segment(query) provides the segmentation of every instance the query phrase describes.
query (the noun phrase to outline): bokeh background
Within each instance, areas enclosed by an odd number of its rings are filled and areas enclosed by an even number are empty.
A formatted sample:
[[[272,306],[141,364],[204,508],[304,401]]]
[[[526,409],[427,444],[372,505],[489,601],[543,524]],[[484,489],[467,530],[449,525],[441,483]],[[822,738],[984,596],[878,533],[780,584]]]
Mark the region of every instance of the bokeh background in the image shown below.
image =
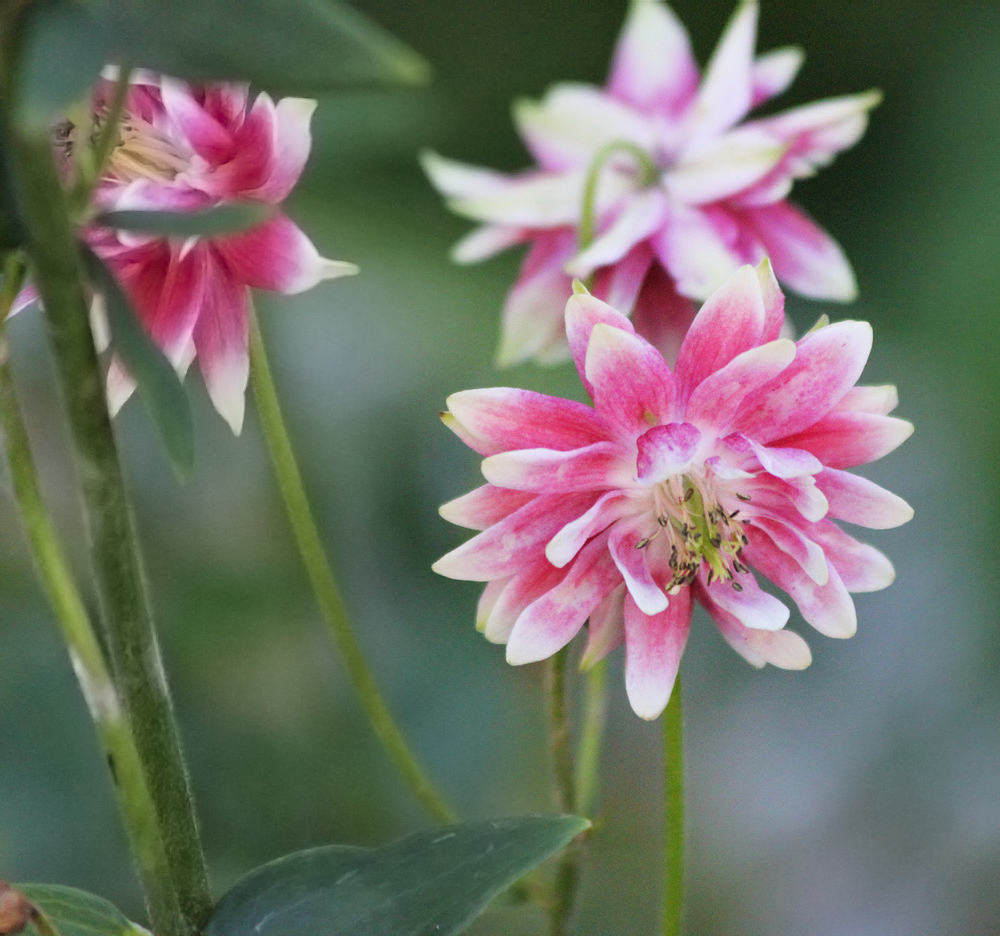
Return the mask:
[[[899,578],[889,591],[858,597],[860,632],[844,643],[809,634],[816,662],[804,674],[748,668],[699,617],[684,662],[688,730],[691,852],[690,932],[699,936],[987,936],[1000,933],[1000,666],[996,544],[1000,371],[1000,6],[982,0],[764,1],[759,49],[797,42],[808,50],[806,66],[781,106],[879,86],[887,94],[863,142],[794,194],[841,241],[858,272],[862,299],[849,309],[790,299],[790,313],[801,330],[823,313],[870,319],[877,338],[865,382],[895,382],[916,434],[901,450],[865,472],[916,505],[911,525],[866,537],[893,557]],[[504,383],[578,396],[570,368],[492,370],[499,307],[520,259],[513,254],[464,270],[448,263],[448,248],[469,226],[448,215],[415,163],[423,146],[475,163],[516,170],[528,161],[509,120],[509,102],[562,79],[602,81],[625,3],[510,0],[369,0],[357,3],[433,62],[436,81],[427,91],[353,94],[322,103],[316,117],[314,157],[289,209],[328,256],[358,261],[364,273],[290,300],[259,299],[276,373],[309,488],[365,648],[406,732],[443,788],[470,818],[550,809],[538,666],[512,670],[471,626],[478,587],[436,578],[428,566],[465,535],[438,518],[436,506],[476,484],[477,460],[436,419],[449,391]],[[193,377],[198,467],[187,485],[177,484],[139,403],[127,406],[118,424],[216,888],[269,858],[329,841],[377,844],[427,823],[368,732],[314,605],[280,506],[251,405],[242,438],[233,439]],[[0,877],[69,883],[101,893],[141,917],[141,904],[100,754],[8,497],[0,508]],[[613,660],[603,817],[588,863],[577,927],[580,934],[654,933],[659,901],[659,726],[642,723],[626,709],[619,654]],[[81,536],[53,374],[35,315],[14,322],[15,364],[50,500],[82,570]],[[703,63],[732,9],[729,0],[675,0]],[[530,911],[497,910],[474,925],[479,935],[539,933],[542,921]]]

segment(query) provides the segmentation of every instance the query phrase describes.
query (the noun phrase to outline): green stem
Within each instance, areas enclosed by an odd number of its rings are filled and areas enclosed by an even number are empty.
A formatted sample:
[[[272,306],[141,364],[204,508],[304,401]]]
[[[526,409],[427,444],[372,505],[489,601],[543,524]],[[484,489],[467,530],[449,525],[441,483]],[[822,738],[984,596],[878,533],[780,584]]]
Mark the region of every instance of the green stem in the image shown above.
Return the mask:
[[[150,920],[156,933],[183,936],[178,905],[159,825],[129,725],[124,717],[119,694],[108,671],[90,619],[74,583],[42,499],[38,477],[9,364],[9,345],[3,324],[23,278],[23,266],[18,257],[8,259],[0,305],[0,415],[13,490],[41,580],[61,628],[81,690],[106,755],[123,819],[133,850],[146,897]]]
[[[93,191],[99,184],[107,162],[119,138],[119,123],[124,112],[130,86],[131,67],[123,64],[119,69],[119,73],[112,98],[91,149],[84,146],[83,141],[79,141],[79,157],[86,157],[88,163],[86,175],[81,179],[74,196],[75,204],[82,210],[87,208]]]
[[[605,664],[603,660],[595,664],[586,674],[584,707],[577,764],[576,813],[591,818],[596,809],[599,794],[600,756],[607,711],[606,678]]]
[[[358,698],[376,735],[401,776],[431,816],[441,823],[452,823],[457,819],[454,811],[435,788],[406,742],[381,695],[350,624],[341,594],[328,563],[281,412],[256,316],[251,309],[250,330],[251,378],[260,419],[287,514],[304,564],[322,613],[346,666]]]
[[[48,327],[50,341],[67,408],[80,481],[91,558],[115,677],[163,835],[165,850],[182,918],[173,929],[197,933],[205,922],[212,906],[186,771],[183,761],[159,649],[149,610],[130,509],[106,401],[103,377],[90,330],[88,304],[73,230],[47,137],[12,133],[22,213],[28,232],[28,248]]]
[[[665,867],[663,936],[682,936],[685,884],[685,809],[682,685],[679,674],[663,717],[664,769]]]
[[[558,809],[568,815],[576,809],[577,793],[571,739],[567,682],[566,678],[569,656],[568,647],[548,659],[546,666],[550,750],[552,758]],[[549,936],[564,936],[569,924],[579,880],[579,846],[572,842],[562,854],[556,869],[549,923]]]

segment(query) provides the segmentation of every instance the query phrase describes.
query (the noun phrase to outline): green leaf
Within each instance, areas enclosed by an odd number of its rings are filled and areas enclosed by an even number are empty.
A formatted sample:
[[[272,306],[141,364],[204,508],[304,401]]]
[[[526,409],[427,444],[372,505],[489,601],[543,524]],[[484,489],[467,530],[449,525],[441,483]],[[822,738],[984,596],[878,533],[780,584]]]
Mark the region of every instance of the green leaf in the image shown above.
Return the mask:
[[[20,46],[15,77],[16,120],[21,127],[34,133],[47,133],[53,120],[69,105],[85,97],[108,58],[110,37],[93,11],[73,0],[44,0],[27,7],[22,17]]]
[[[334,845],[289,855],[249,873],[221,899],[205,931],[205,936],[429,936],[445,936],[459,932],[486,907],[490,900],[589,826],[586,820],[570,816],[509,819],[445,827],[418,833],[375,850]]]
[[[60,885],[34,884],[19,884],[14,887],[42,912],[61,936],[149,936],[144,929],[135,925],[107,900],[84,891]]]
[[[236,233],[259,225],[275,214],[274,206],[259,203],[246,202],[224,204],[209,208],[189,211],[120,210],[100,214],[93,219],[95,224],[154,236],[184,238],[203,236],[210,237]]]
[[[16,199],[12,166],[5,132],[4,121],[0,120],[0,253],[17,248],[23,244],[26,238],[26,233],[20,217]]]
[[[82,257],[93,287],[103,297],[113,349],[135,381],[138,389],[164,441],[175,469],[180,477],[186,477],[192,468],[194,455],[193,427],[188,400],[178,376],[173,367],[140,322],[128,298],[112,273],[90,248],[81,244]]]
[[[278,95],[318,96],[347,87],[427,83],[430,69],[422,58],[368,18],[336,0],[173,0],[109,0],[105,18],[114,53],[113,58],[190,80],[246,80]]]

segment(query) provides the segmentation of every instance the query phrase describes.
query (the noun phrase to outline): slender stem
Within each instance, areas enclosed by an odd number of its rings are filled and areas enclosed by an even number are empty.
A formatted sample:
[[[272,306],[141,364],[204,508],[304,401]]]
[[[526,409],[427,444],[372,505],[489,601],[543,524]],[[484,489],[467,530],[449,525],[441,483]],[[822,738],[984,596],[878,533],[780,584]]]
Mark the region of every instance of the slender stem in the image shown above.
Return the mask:
[[[663,936],[682,936],[685,883],[685,801],[684,778],[683,712],[681,679],[678,675],[667,707],[663,715],[664,767],[665,868]]]
[[[547,660],[546,674],[550,746],[555,782],[557,806],[562,813],[572,813],[576,807],[577,793],[571,739],[567,685],[568,647]],[[549,923],[549,936],[564,936],[569,924],[579,880],[579,846],[572,842],[562,854],[556,869]]]
[[[650,155],[638,145],[626,140],[613,140],[601,147],[591,161],[584,184],[581,217],[579,228],[579,248],[581,252],[591,245],[596,235],[596,206],[597,192],[602,172],[612,158],[622,153],[632,156],[638,164],[641,172],[641,183],[643,187],[650,185],[657,178],[658,170]]]
[[[90,552],[114,673],[164,839],[164,846],[182,918],[177,927],[196,934],[211,912],[211,900],[192,802],[158,644],[151,619],[127,495],[105,397],[103,378],[90,330],[88,308],[74,234],[47,137],[12,133],[22,212],[28,232],[28,248],[49,331],[50,340],[66,404],[81,485]]]
[[[75,200],[78,207],[86,209],[93,191],[99,183],[107,162],[119,138],[119,123],[124,112],[130,86],[131,67],[123,64],[119,69],[112,98],[91,149],[80,145],[79,152],[81,157],[86,153],[88,162],[87,173],[82,177],[75,193]]]
[[[600,755],[607,710],[605,661],[601,660],[587,672],[583,715],[577,763],[576,813],[591,817],[596,809],[599,792]]]
[[[376,735],[401,776],[431,816],[439,822],[450,823],[456,820],[454,811],[435,788],[406,742],[381,695],[351,626],[340,592],[326,557],[282,415],[256,316],[251,309],[250,334],[251,378],[261,423],[289,520],[319,606],[346,666],[358,698]]]

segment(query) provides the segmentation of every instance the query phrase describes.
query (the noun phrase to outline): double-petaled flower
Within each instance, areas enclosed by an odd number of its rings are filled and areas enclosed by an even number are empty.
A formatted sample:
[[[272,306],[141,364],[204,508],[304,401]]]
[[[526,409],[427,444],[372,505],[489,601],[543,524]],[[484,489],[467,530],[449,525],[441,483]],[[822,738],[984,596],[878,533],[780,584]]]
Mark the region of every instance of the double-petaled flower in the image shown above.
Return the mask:
[[[657,0],[634,0],[618,43],[606,88],[567,83],[554,86],[540,102],[519,103],[514,120],[538,167],[514,176],[472,167],[428,154],[423,165],[454,211],[483,223],[453,250],[458,262],[475,262],[520,242],[531,244],[519,278],[506,299],[499,361],[508,364],[528,359],[553,360],[565,355],[566,341],[560,309],[570,293],[571,277],[594,277],[593,293],[632,316],[638,329],[672,357],[695,311],[690,300],[703,300],[739,266],[769,257],[779,281],[809,297],[848,301],[855,296],[854,275],[839,246],[799,208],[785,200],[795,179],[810,176],[861,137],[878,92],[825,100],[768,117],[744,120],[750,111],[787,89],[802,63],[802,51],[789,47],[754,56],[758,10],[755,0],[741,2],[701,78],[685,30],[668,7]]]
[[[901,498],[845,469],[881,458],[910,436],[912,424],[888,415],[898,402],[894,387],[855,386],[872,348],[870,325],[852,320],[816,328],[797,342],[780,337],[785,302],[767,262],[738,270],[701,308],[680,348],[674,371],[624,315],[582,290],[565,307],[569,347],[594,407],[525,390],[501,388],[460,392],[449,397],[444,422],[484,459],[481,469],[488,483],[440,508],[447,520],[482,532],[435,563],[435,570],[452,578],[488,582],[479,603],[478,624],[489,640],[507,644],[507,661],[518,664],[544,659],[564,647],[590,621],[583,666],[591,665],[625,641],[627,690],[633,709],[644,718],[656,718],[668,701],[690,627],[693,602],[703,603],[725,639],[752,664],[797,669],[809,665],[811,653],[802,638],[785,628],[790,609],[758,585],[753,569],[787,592],[812,627],[829,637],[851,637],[857,626],[851,593],[884,589],[895,575],[887,557],[841,530],[835,519],[882,530],[910,520],[913,511]]]
[[[285,97],[276,104],[263,92],[251,100],[244,86],[234,85],[191,86],[143,72],[129,89],[119,139],[94,197],[101,210],[138,209],[192,211],[235,202],[254,202],[276,207],[268,219],[250,230],[225,236],[168,239],[93,227],[87,231],[87,240],[120,279],[144,324],[181,374],[196,356],[213,404],[237,433],[242,426],[248,371],[248,286],[287,294],[305,291],[321,280],[356,272],[354,264],[323,259],[307,236],[278,209],[302,174],[311,146],[309,125],[315,101]],[[110,367],[108,389],[110,403],[114,411],[132,394],[134,382],[117,362]],[[109,82],[96,97],[97,114],[106,113]]]

